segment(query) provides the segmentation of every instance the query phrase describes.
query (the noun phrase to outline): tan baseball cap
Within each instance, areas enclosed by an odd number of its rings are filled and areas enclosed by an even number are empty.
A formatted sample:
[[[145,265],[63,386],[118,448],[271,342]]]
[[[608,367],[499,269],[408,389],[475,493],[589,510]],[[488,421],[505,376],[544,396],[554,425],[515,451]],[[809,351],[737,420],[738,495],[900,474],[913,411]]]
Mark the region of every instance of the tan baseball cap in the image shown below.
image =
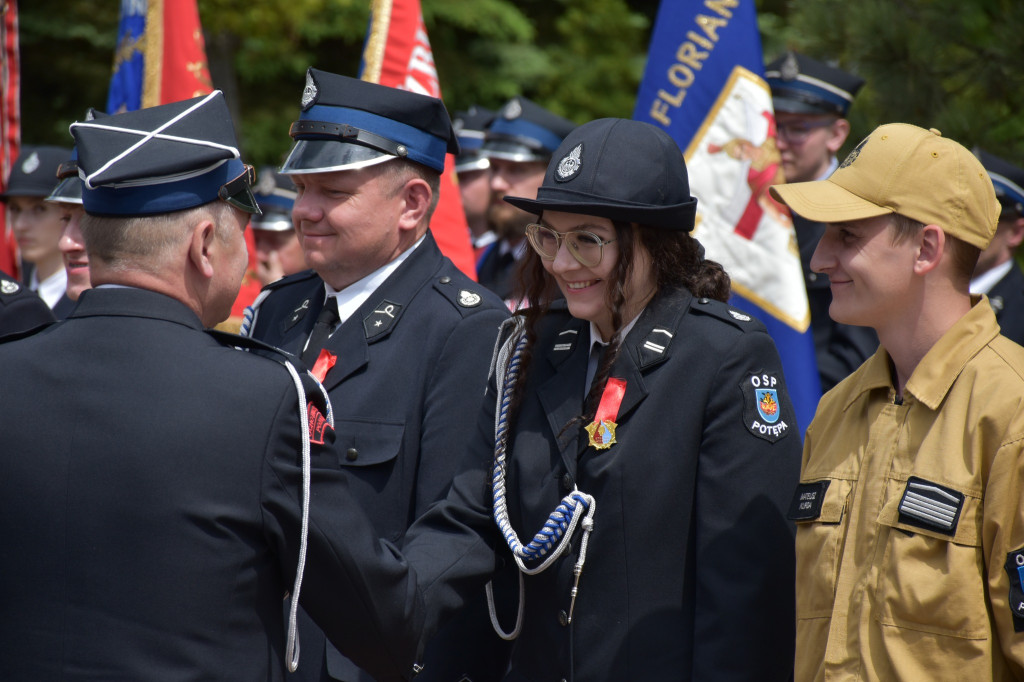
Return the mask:
[[[937,224],[948,234],[983,249],[989,244],[995,232],[1000,208],[991,181],[981,162],[967,149],[934,129],[926,130],[909,124],[895,123],[880,126],[854,148],[835,172],[827,180],[773,186],[770,190],[774,197],[808,220],[829,223],[852,221],[896,213],[926,224]]]

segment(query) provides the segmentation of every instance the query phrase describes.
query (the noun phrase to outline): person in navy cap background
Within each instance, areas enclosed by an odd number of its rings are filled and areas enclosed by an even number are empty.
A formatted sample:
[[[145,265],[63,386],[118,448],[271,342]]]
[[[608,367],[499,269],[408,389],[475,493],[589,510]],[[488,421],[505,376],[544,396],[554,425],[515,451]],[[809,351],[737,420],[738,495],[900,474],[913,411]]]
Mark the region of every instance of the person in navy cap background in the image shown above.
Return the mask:
[[[10,274],[0,271],[0,339],[15,334],[22,335],[36,331],[54,322],[55,318],[52,311],[38,295],[22,285]]]
[[[446,499],[413,526],[403,549],[427,594],[428,625],[491,574],[494,550],[521,582],[521,609],[498,610],[499,627],[517,638],[507,680],[776,681],[791,680],[794,651],[794,528],[784,517],[798,478],[801,444],[776,347],[760,322],[726,305],[731,283],[719,264],[704,259],[702,246],[692,237],[696,207],[681,150],[662,129],[636,120],[598,119],[571,131],[553,156],[537,193],[505,200],[536,217],[526,229],[530,247],[521,270],[528,304],[504,328],[471,452]]]
[[[846,117],[853,100],[865,81],[855,75],[798,53],[789,51],[767,65],[765,76],[771,91],[777,126],[776,142],[787,183],[825,180],[838,166],[836,155],[849,135],[850,125]],[[873,329],[835,323],[828,314],[832,294],[827,275],[816,273],[810,268],[810,258],[824,230],[824,225],[792,215],[806,285],[818,370],[823,390],[827,391],[858,367],[879,345]]]
[[[330,409],[318,384],[289,365],[286,355],[245,338],[203,331],[227,317],[248,261],[243,231],[249,215],[259,210],[251,193],[252,169],[241,162],[227,106],[219,90],[206,96],[73,125],[86,216],[81,219],[94,288],[84,291],[68,319],[28,338],[0,344],[0,395],[19,397],[1,409],[0,490],[5,512],[0,515],[0,680],[280,680],[297,655],[293,631],[282,616],[282,598],[301,599],[334,640],[381,679],[398,680],[409,675],[420,643],[414,579],[383,544],[350,496],[331,450]]]
[[[253,231],[256,259],[256,275],[264,286],[281,278],[307,269],[302,248],[292,223],[291,212],[296,196],[295,186],[289,177],[278,172],[270,166],[260,171],[254,191],[254,195],[262,213],[251,218],[250,225]]]
[[[459,149],[444,103],[438,99],[309,68],[301,100],[301,113],[289,132],[295,142],[280,171],[292,178],[298,193],[291,215],[310,269],[266,286],[252,307],[242,332],[298,355],[322,379],[334,406],[337,460],[352,481],[350,493],[369,514],[380,537],[396,542],[415,518],[446,492],[457,462],[470,437],[464,416],[478,411],[494,338],[507,312],[495,296],[463,275],[439,250],[429,229],[446,155]],[[486,680],[503,667],[502,642],[488,630],[482,591],[461,622],[455,622],[427,649],[418,680]],[[301,621],[306,657],[295,678],[307,680],[369,680],[371,675],[329,645],[308,620]]]
[[[60,218],[61,212],[57,207],[44,201],[57,184],[57,168],[71,156],[71,150],[64,147],[24,145],[12,168],[5,193],[0,194],[0,200],[6,203],[13,231],[25,269],[22,280],[30,289],[37,292],[50,308],[54,307],[63,295],[66,285],[66,275],[58,245],[63,228]]]
[[[65,292],[54,307],[53,312],[58,319],[65,319],[74,308],[80,294],[91,286],[87,252],[80,227],[80,221],[85,212],[83,205],[81,183],[78,173],[77,159],[73,153],[71,159],[61,164],[57,172],[58,183],[45,201],[54,203],[61,212],[60,219],[63,229],[58,245],[63,260],[67,282]]]
[[[491,192],[488,220],[498,239],[483,253],[478,262],[478,280],[504,300],[510,308],[515,308],[522,293],[514,290],[514,273],[517,264],[525,252],[525,226],[533,220],[529,214],[503,200],[505,195],[534,196],[543,179],[548,162],[561,141],[575,126],[573,122],[556,115],[524,97],[514,97],[501,108],[485,134],[482,152],[489,160],[491,169],[490,186]]]
[[[484,249],[497,238],[487,221],[487,213],[490,203],[490,161],[481,151],[486,129],[496,114],[488,109],[474,105],[465,111],[457,112],[453,120],[453,126],[459,143],[460,151],[455,164],[463,207],[471,234],[472,244],[478,259]]]
[[[1001,208],[996,231],[989,246],[981,252],[970,285],[971,294],[986,294],[994,310],[1003,335],[1024,346],[1024,276],[1015,258],[1017,248],[1024,239],[1024,169],[983,150],[976,150],[976,154],[990,176]]]

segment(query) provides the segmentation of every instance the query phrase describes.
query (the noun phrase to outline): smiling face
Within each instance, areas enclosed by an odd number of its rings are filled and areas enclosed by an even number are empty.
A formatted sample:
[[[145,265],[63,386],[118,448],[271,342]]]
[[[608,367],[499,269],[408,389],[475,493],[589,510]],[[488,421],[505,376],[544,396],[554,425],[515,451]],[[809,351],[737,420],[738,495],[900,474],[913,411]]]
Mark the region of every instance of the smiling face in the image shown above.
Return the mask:
[[[919,241],[911,235],[897,244],[893,244],[892,215],[840,223],[828,224],[810,262],[813,271],[828,274],[831,283],[832,301],[829,310],[830,318],[841,323],[870,327],[881,330],[900,323],[906,315],[907,295],[914,285],[914,264]]]
[[[542,266],[554,279],[567,302],[570,314],[574,317],[592,322],[596,325],[604,340],[609,341],[614,330],[612,324],[612,311],[609,292],[613,286],[620,254],[620,245],[614,224],[609,219],[579,214],[545,211],[539,223],[560,233],[581,230],[592,233],[608,243],[603,246],[603,256],[597,265],[588,267],[582,264],[571,254],[563,239],[553,259],[542,259]],[[627,323],[640,312],[653,295],[655,287],[650,264],[651,257],[638,241],[634,241],[632,271],[624,288],[625,300],[621,311],[622,323]]]
[[[77,301],[82,291],[91,288],[88,256],[79,223],[85,212],[83,207],[79,204],[57,203],[62,212],[62,221],[64,225],[64,230],[59,242],[59,248],[62,255],[67,277],[66,295],[72,300]]]
[[[394,179],[379,164],[362,169],[322,173],[292,175],[298,194],[293,209],[293,220],[308,265],[333,287],[340,290],[370,274],[392,260],[411,244],[406,244],[398,224],[404,205],[403,197],[396,189]]]

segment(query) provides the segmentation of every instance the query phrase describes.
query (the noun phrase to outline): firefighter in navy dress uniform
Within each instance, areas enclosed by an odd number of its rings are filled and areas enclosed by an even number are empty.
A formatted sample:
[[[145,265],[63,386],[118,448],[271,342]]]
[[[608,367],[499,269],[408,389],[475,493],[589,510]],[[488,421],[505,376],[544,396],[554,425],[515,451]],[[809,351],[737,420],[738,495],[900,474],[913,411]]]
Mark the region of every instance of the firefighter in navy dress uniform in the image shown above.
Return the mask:
[[[0,679],[11,682],[61,680],[279,680],[298,654],[281,606],[286,595],[300,599],[336,642],[383,679],[401,679],[411,672],[420,634],[415,584],[350,497],[337,461],[326,452],[331,440],[329,405],[318,384],[285,362],[284,354],[245,338],[204,332],[228,315],[247,263],[244,229],[249,214],[258,211],[250,191],[251,171],[239,158],[228,107],[219,91],[207,96],[74,125],[86,213],[82,221],[95,288],[84,291],[70,317],[30,337],[0,344],[0,396],[18,396],[0,409],[0,498],[5,506],[0,518]]]
[[[1016,251],[1024,239],[1024,169],[983,150],[975,150],[976,154],[988,173],[1001,206],[996,231],[989,245],[981,252],[970,283],[970,293],[975,294],[986,294],[995,313],[1002,334],[1019,344],[1024,345],[1024,275],[1016,258]]]
[[[507,679],[594,682],[608,680],[789,680],[794,650],[793,530],[784,515],[797,481],[801,444],[776,348],[760,322],[726,305],[730,279],[718,264],[703,259],[703,248],[690,236],[696,212],[681,151],[666,133],[643,122],[600,118],[571,132],[552,158],[536,199],[508,197],[509,202],[539,217],[528,228],[530,250],[523,274],[529,305],[505,324],[474,445],[446,499],[412,527],[403,550],[424,587],[431,624],[489,577],[495,551],[522,579],[523,610],[496,610],[496,627],[517,638]]]
[[[381,537],[396,541],[429,505],[444,495],[471,433],[465,419],[479,410],[494,340],[507,312],[497,297],[463,275],[439,250],[428,227],[446,154],[459,151],[449,118],[441,100],[317,70],[309,69],[300,118],[290,129],[295,142],[281,169],[297,186],[292,218],[311,269],[267,286],[254,304],[251,336],[303,357],[324,382],[335,412],[337,458],[351,479],[351,493],[366,511]],[[502,642],[489,631],[482,594],[464,623],[453,623],[427,651],[420,680],[491,679],[501,664]],[[317,642],[318,632],[305,621],[306,658],[296,677],[320,680],[368,680],[370,676],[329,646]]]

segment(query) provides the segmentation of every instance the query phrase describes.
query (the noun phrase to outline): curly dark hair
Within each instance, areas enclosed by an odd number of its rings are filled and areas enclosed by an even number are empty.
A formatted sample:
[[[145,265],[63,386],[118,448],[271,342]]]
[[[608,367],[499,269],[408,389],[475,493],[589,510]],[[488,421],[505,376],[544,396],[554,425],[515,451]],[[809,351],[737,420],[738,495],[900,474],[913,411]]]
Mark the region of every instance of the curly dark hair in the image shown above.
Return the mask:
[[[652,277],[657,291],[683,287],[695,296],[726,301],[730,294],[731,280],[720,264],[704,259],[703,247],[687,231],[673,230],[613,220],[619,253],[616,265],[610,274],[605,301],[612,313],[613,336],[605,351],[584,404],[584,414],[569,422],[565,429],[577,422],[588,423],[593,420],[599,400],[621,347],[621,328],[630,321],[621,319],[626,299],[625,284],[631,277],[638,244],[650,255]],[[545,270],[540,256],[532,249],[528,249],[515,273],[520,289],[524,293],[525,307],[514,313],[524,318],[527,341],[521,360],[520,370],[514,390],[510,413],[514,419],[521,398],[537,335],[536,326],[549,310],[551,303],[561,296],[554,280]]]

